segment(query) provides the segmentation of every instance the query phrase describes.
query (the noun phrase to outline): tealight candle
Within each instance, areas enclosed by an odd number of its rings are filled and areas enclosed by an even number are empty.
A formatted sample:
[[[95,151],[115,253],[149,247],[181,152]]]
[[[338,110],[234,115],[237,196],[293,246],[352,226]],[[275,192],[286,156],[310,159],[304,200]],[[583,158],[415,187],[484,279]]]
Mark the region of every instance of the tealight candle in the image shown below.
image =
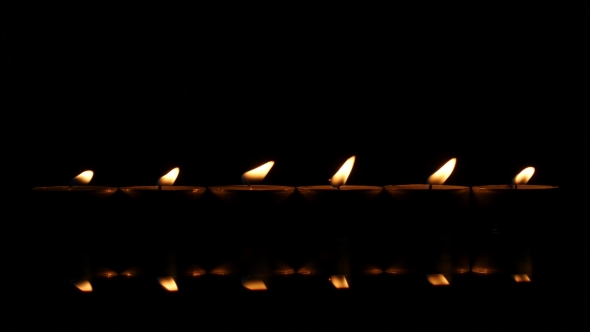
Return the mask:
[[[514,177],[510,185],[498,185],[476,186],[472,188],[475,225],[479,238],[476,259],[473,266],[472,271],[476,273],[508,273],[518,275],[530,275],[533,271],[532,257],[534,252],[544,249],[534,245],[541,238],[543,232],[550,232],[550,229],[546,227],[554,216],[559,200],[559,194],[558,187],[547,185],[529,185],[528,181],[532,178],[536,168],[527,167]],[[535,271],[548,269],[551,262],[535,261]],[[541,254],[539,258],[551,256]],[[526,280],[521,276],[518,280]]]
[[[392,266],[386,269],[386,273],[401,273],[412,271],[432,274],[455,273],[461,273],[469,271],[467,249],[460,234],[467,231],[466,224],[470,192],[469,187],[444,185],[456,165],[456,158],[452,158],[437,171],[429,177],[426,184],[392,185],[384,187],[389,196],[386,207],[396,218],[387,224],[383,234],[389,239],[390,248],[384,248],[384,252],[390,253],[392,260],[387,264]]]
[[[248,252],[261,253],[266,251],[273,252],[271,248],[281,241],[281,237],[288,228],[289,223],[286,203],[294,191],[295,187],[275,185],[264,185],[260,184],[273,167],[276,162],[270,161],[242,174],[241,178],[243,185],[237,185],[213,186],[208,188],[212,198],[210,208],[214,213],[214,217],[217,222],[211,224],[216,228],[211,232],[217,236],[209,238],[209,246],[222,247],[225,251],[217,249],[212,258],[237,261],[241,271],[249,270],[239,252]],[[218,260],[217,264],[226,263]]]
[[[36,264],[40,270],[46,271],[50,274],[66,277],[67,272],[74,260],[80,253],[87,254],[104,243],[104,235],[97,230],[96,225],[103,225],[108,220],[109,208],[111,201],[107,199],[117,191],[117,187],[95,186],[88,186],[94,175],[93,171],[88,170],[81,173],[70,180],[68,186],[35,187],[31,190],[32,200],[36,208],[31,213],[36,227],[31,227],[25,230],[32,233],[25,237],[33,242],[36,247],[44,248],[41,261]]]
[[[126,252],[134,252],[147,257],[135,258],[144,261],[151,261],[149,255],[158,255],[161,251],[169,250],[175,253],[193,249],[201,243],[194,242],[194,225],[199,222],[200,215],[207,215],[203,210],[204,205],[201,200],[206,190],[206,187],[186,186],[178,186],[174,185],[181,171],[177,166],[158,179],[154,186],[141,186],[121,187],[120,190],[123,194],[120,201],[121,207],[120,211],[126,213],[122,219],[127,222],[124,233],[120,234],[121,242]]]
[[[298,217],[299,235],[300,241],[305,241],[310,249],[307,259],[315,264],[323,274],[332,275],[341,275],[350,274],[352,271],[335,271],[336,261],[341,260],[336,256],[322,261],[317,257],[317,253],[326,253],[333,256],[333,248],[353,246],[364,252],[369,250],[375,240],[374,230],[378,212],[376,208],[377,199],[383,188],[377,186],[347,185],[347,181],[357,157],[353,156],[346,160],[329,181],[329,185],[302,186],[297,188],[299,194],[303,199]]]

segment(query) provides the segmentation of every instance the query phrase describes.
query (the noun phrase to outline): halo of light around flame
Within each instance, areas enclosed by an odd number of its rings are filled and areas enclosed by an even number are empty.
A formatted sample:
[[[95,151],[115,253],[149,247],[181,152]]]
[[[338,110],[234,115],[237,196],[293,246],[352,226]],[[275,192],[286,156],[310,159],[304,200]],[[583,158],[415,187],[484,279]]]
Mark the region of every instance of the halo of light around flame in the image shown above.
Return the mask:
[[[331,276],[330,280],[334,287],[338,289],[348,289],[349,287],[346,277],[342,275],[334,275],[336,276]]]
[[[515,176],[513,180],[513,183],[517,185],[523,185],[527,183],[533,175],[535,171],[535,167],[528,167],[524,169],[521,172]]]
[[[330,182],[331,186],[336,187],[344,186],[352,170],[355,160],[355,156],[353,156],[346,160],[346,161],[336,173],[330,180]]]
[[[267,290],[267,288],[265,284],[262,280],[250,280],[246,278],[242,282],[243,287],[250,290],[256,291]]]
[[[178,288],[176,283],[173,277],[160,277],[162,278],[158,278],[158,280],[162,287],[164,287],[167,291],[174,292],[178,291]]]
[[[430,274],[432,275],[427,275],[427,278],[430,283],[431,284],[435,286],[447,286],[451,284],[449,282],[443,274]]]
[[[75,283],[74,282],[74,286],[83,292],[92,292],[93,290],[91,283],[90,284],[89,280],[82,280]]]
[[[444,183],[452,173],[455,167],[456,163],[456,158],[452,158],[444,165],[437,171],[431,175],[428,179],[428,183],[431,184],[440,185],[444,184]]]
[[[179,174],[179,169],[180,168],[176,167],[171,170],[165,175],[160,178],[157,182],[158,187],[159,186],[169,186],[173,185]]]
[[[85,185],[89,183],[93,177],[94,173],[94,172],[90,170],[87,170],[74,177],[72,181],[76,184]]]
[[[245,184],[249,184],[253,182],[255,182],[262,181],[268,173],[273,166],[275,162],[274,161],[270,161],[256,168],[244,173],[242,176],[242,182]]]

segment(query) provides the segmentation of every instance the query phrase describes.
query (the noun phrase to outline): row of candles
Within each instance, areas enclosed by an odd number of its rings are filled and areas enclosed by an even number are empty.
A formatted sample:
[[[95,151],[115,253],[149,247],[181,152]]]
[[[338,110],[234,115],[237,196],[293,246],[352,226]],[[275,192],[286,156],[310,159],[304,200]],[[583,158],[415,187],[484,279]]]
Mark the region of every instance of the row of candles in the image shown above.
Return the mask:
[[[346,193],[372,197],[384,189],[395,196],[402,198],[396,207],[401,208],[409,201],[420,201],[417,205],[407,204],[418,210],[425,208],[421,201],[427,200],[444,207],[460,196],[459,200],[469,199],[470,191],[483,202],[493,205],[498,202],[497,197],[510,196],[512,201],[515,193],[519,193],[517,200],[528,200],[529,205],[543,204],[544,200],[537,201],[538,193],[554,192],[557,187],[541,185],[526,185],[536,170],[532,167],[527,167],[514,177],[511,184],[473,187],[475,188],[443,185],[455,168],[456,158],[451,159],[429,177],[426,184],[398,185],[381,187],[371,186],[345,185],[354,165],[355,157],[351,156],[329,180],[330,185],[297,187],[298,192],[322,204],[328,201],[332,203],[344,197]],[[208,187],[209,191],[222,198],[230,194],[234,203],[244,197],[248,204],[262,199],[263,206],[268,203],[262,193],[283,197],[290,195],[296,188],[284,186],[255,185],[264,179],[274,165],[273,160],[243,174],[241,178],[243,185]],[[173,186],[179,174],[179,168],[174,168],[156,182],[156,186],[121,187],[121,191],[132,196],[145,194],[157,200],[163,198],[164,193],[176,194],[171,198],[178,198],[177,194],[197,197],[208,189],[203,187]],[[57,187],[44,187],[34,188],[35,193],[60,192],[67,192],[111,194],[118,188],[88,186],[94,174],[92,171],[84,171],[70,181],[69,186]],[[260,279],[244,278],[241,283],[245,288],[253,290],[265,290],[267,285]],[[444,274],[427,274],[428,283],[437,286],[450,284]],[[330,282],[337,288],[348,288],[348,282],[345,275],[331,275]],[[158,278],[160,284],[169,291],[176,291],[178,288],[172,276]],[[519,218],[524,215],[511,210],[512,202],[509,207],[504,207],[487,219],[493,219],[502,214],[509,213]],[[73,284],[82,291],[92,291],[90,279],[86,278]],[[513,274],[515,282],[529,282],[529,274],[517,273]],[[329,219],[333,217],[330,207],[320,214],[320,219]],[[421,211],[428,219],[434,215],[432,211]],[[474,273],[486,273],[486,268],[472,269]],[[452,212],[440,217],[451,219],[455,217]],[[103,276],[109,277],[118,275],[112,271]],[[350,217],[345,210],[339,217]],[[510,223],[521,223],[513,218]],[[204,271],[200,270],[196,275],[202,275]],[[344,200],[344,206],[351,202]],[[409,198],[404,196],[418,194]],[[352,196],[355,200],[359,196]]]
[[[232,186],[223,186],[209,187],[214,191],[277,191],[288,190],[292,187],[281,186],[255,185],[263,180],[274,165],[274,161],[270,161],[241,175],[242,185]],[[313,186],[297,187],[304,191],[347,190],[374,190],[380,187],[368,186],[346,186],[347,180],[353,168],[356,156],[351,156],[329,180],[330,186]],[[401,190],[433,190],[456,189],[443,185],[454,169],[456,164],[456,158],[452,158],[428,178],[427,183],[423,185],[408,185],[386,186],[386,188]],[[178,177],[180,170],[177,166],[156,181],[156,186],[141,186],[120,188],[126,191],[151,190],[168,191],[172,190],[191,191],[195,192],[204,189],[200,187],[172,187]],[[525,186],[536,171],[534,167],[526,167],[512,179],[511,185],[505,186],[480,186],[481,189],[520,189],[541,189],[556,188],[552,186]],[[80,186],[89,184],[94,174],[90,169],[81,173],[70,180],[69,187],[41,187],[33,189],[39,190],[68,191],[99,189],[103,188],[80,188]]]

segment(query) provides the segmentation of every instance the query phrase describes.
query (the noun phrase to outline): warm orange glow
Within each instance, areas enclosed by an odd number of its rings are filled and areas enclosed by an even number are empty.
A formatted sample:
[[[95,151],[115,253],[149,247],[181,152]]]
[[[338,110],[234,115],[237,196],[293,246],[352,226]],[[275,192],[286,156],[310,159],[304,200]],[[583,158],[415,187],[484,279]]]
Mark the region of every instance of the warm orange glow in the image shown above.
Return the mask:
[[[99,276],[104,277],[111,278],[109,277],[114,277],[118,275],[116,272],[108,270],[107,270],[98,274]]]
[[[158,187],[159,186],[169,186],[173,185],[179,174],[179,168],[177,167],[171,170],[165,175],[160,178],[157,182]]]
[[[94,173],[93,171],[89,170],[88,170],[81,173],[72,179],[72,182],[75,184],[81,185],[85,185],[89,183],[93,177]]]
[[[441,185],[446,181],[453,171],[455,167],[456,163],[456,158],[452,158],[444,165],[437,171],[431,175],[428,179],[428,183],[430,184]]]
[[[349,287],[346,277],[341,275],[340,276],[336,275],[338,276],[331,276],[331,278],[329,279],[336,289],[348,289]]]
[[[518,283],[525,282],[531,282],[531,280],[527,274],[517,274],[513,275],[514,280]]]
[[[449,282],[443,274],[430,274],[432,275],[427,275],[427,278],[430,283],[435,286],[447,286],[451,284]]]
[[[158,278],[159,283],[167,290],[171,292],[175,292],[178,291],[178,288],[176,283],[173,277],[160,277],[162,278]]]
[[[78,282],[73,285],[78,288],[80,291],[85,292],[91,292],[93,291],[91,283],[90,284],[89,280],[82,280]]]
[[[336,173],[330,180],[330,182],[331,186],[335,187],[339,187],[344,186],[352,170],[355,160],[355,156],[353,156],[346,160],[346,161]]]
[[[533,175],[535,171],[535,167],[528,167],[524,169],[520,172],[520,173],[515,176],[513,180],[513,183],[517,185],[523,185],[527,183]]]
[[[242,176],[242,182],[245,184],[249,185],[254,182],[262,181],[268,173],[273,166],[274,165],[274,161],[270,161],[256,168],[244,173]]]
[[[251,279],[246,278],[242,280],[242,285],[247,289],[255,291],[267,290],[266,286],[262,280],[252,279]]]

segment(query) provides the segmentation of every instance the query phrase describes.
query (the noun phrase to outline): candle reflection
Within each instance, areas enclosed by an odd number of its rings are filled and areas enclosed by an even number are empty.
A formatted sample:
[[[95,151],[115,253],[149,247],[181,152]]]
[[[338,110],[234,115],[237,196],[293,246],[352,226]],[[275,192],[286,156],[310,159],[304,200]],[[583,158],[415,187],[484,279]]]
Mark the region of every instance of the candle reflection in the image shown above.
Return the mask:
[[[427,275],[427,279],[430,283],[431,284],[435,286],[447,286],[451,284],[449,282],[443,274],[430,274],[432,275]]]
[[[334,275],[329,279],[336,289],[348,289],[349,287],[348,282],[345,276],[341,275]]]
[[[91,283],[90,284],[89,280],[82,280],[75,283],[74,282],[74,286],[83,292],[92,292],[93,290]]]
[[[265,284],[262,280],[254,278],[252,279],[249,277],[245,277],[242,281],[242,286],[249,290],[258,291],[267,290],[267,288]]]
[[[517,274],[513,275],[514,280],[518,283],[525,282],[531,282],[531,280],[527,274]]]
[[[174,292],[178,291],[178,288],[176,283],[173,277],[160,277],[162,278],[158,278],[158,280],[161,286],[165,288],[166,290],[170,292]]]

